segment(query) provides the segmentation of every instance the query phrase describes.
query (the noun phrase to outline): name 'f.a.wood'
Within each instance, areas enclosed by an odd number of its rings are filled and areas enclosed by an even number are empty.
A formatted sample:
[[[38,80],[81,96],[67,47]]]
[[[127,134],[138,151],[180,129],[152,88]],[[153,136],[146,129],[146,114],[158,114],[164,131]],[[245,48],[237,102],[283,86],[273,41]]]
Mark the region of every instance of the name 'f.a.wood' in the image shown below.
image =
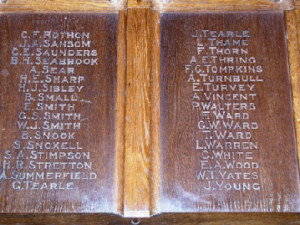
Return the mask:
[[[0,2],[0,224],[167,224],[240,225],[244,224],[273,225],[298,223],[300,208],[300,189],[295,127],[300,131],[299,64],[296,25],[290,13],[282,11],[292,9],[292,0],[242,0],[172,0],[130,1],[113,0],[11,0]]]
[[[299,180],[292,102],[283,12],[260,13],[256,12],[240,13],[161,13],[161,21],[160,96],[161,132],[160,193],[156,207],[162,212],[287,212],[299,211]]]

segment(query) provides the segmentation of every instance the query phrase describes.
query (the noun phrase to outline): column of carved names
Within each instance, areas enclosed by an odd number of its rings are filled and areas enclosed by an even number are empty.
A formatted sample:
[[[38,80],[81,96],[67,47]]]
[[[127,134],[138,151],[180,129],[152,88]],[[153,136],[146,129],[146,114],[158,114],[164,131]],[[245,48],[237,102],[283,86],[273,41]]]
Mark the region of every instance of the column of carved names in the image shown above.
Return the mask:
[[[197,30],[191,35],[194,45],[194,54],[190,56],[190,60],[185,66],[185,70],[186,82],[192,90],[191,101],[191,106],[193,110],[193,115],[197,120],[197,124],[195,124],[196,134],[192,141],[193,151],[198,151],[200,159],[196,176],[200,183],[200,188],[204,191],[239,191],[243,192],[250,191],[260,191],[259,152],[260,143],[256,142],[256,135],[260,126],[256,116],[259,97],[257,93],[257,86],[262,84],[263,80],[263,68],[253,55],[251,55],[251,37],[250,32],[246,30],[240,31],[227,31]]]
[[[90,32],[60,32],[35,30],[35,31],[24,30],[20,34],[20,42],[11,49],[11,65],[17,68],[21,68],[18,81],[18,91],[22,104],[16,123],[17,130],[16,138],[11,149],[5,151],[3,167],[5,172],[4,178],[12,180],[11,188],[18,190],[71,190],[76,188],[76,181],[85,180],[91,182],[97,178],[97,174],[93,169],[93,165],[91,161],[92,155],[82,144],[79,135],[88,116],[83,114],[81,108],[84,101],[84,91],[89,80],[89,74],[82,74],[82,70],[78,73],[80,66],[91,67],[98,65],[98,52],[93,46]]]

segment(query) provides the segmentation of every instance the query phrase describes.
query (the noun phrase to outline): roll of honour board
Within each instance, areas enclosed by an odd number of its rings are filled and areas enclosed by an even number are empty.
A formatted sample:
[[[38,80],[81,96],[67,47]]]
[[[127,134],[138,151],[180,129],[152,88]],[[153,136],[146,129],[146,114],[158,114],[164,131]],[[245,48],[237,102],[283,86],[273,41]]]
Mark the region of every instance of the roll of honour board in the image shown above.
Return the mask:
[[[34,14],[1,14],[0,18],[0,79],[1,85],[0,98],[1,149],[0,154],[1,163],[0,180],[0,211],[6,213],[29,213],[90,212],[116,212],[116,206],[114,202],[115,140],[115,122],[117,71],[117,40],[118,18],[117,13],[61,14]]]
[[[299,179],[292,102],[284,21],[284,13],[276,12],[248,12],[200,13],[161,13],[160,30],[161,34],[160,73],[160,123],[161,130],[160,191],[157,206],[158,212],[299,212]]]
[[[61,13],[49,13],[48,8],[35,1],[44,10],[32,12],[23,5],[18,8],[12,1],[8,1],[0,18],[0,207],[2,223],[29,222],[34,216],[36,223],[52,223],[56,221],[103,223],[195,224],[200,222],[222,224],[231,221],[248,222],[249,218],[262,224],[269,220],[275,224],[297,221],[297,214],[287,214],[243,213],[248,212],[299,212],[300,188],[289,67],[294,75],[294,65],[288,60],[284,13],[273,8],[260,7],[261,0],[252,10],[264,9],[264,11],[223,12],[217,11],[205,12],[201,2],[193,9],[191,2],[128,2],[128,10],[121,7],[104,8],[118,1],[102,4],[102,8],[88,0],[83,8],[70,6],[70,13],[65,12],[71,1],[62,1]],[[150,217],[139,220],[123,217]],[[248,10],[249,5],[244,8],[239,4],[238,9]],[[216,212],[243,212],[237,214]],[[64,213],[71,213],[67,220]]]

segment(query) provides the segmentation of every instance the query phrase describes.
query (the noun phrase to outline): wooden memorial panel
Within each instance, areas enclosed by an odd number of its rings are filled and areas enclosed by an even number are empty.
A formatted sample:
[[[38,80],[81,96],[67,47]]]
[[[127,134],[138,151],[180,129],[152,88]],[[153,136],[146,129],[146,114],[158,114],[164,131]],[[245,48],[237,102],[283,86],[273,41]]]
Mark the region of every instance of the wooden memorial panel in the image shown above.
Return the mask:
[[[0,14],[0,82],[1,86],[0,97],[0,141],[1,145],[0,156],[0,212],[5,213],[39,213],[46,212],[50,213],[73,212],[116,212],[117,208],[115,198],[115,141],[117,70],[117,47],[118,13],[38,14],[29,14]]]
[[[300,188],[291,92],[283,12],[249,12],[201,13],[162,13],[160,24],[161,41],[160,78],[160,129],[161,141],[159,194],[156,207],[159,212],[299,212]]]

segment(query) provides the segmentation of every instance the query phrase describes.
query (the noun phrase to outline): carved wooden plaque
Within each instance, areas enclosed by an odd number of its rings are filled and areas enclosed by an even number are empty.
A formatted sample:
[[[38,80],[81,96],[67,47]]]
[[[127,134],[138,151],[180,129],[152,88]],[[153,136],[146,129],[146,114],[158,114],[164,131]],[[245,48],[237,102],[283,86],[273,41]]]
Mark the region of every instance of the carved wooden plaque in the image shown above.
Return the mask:
[[[0,18],[0,81],[1,85],[0,96],[0,150],[0,211],[8,213],[15,212],[21,213],[48,212],[116,212],[116,207],[114,202],[115,113],[116,101],[117,35],[118,19],[117,14],[112,13],[98,14],[2,14]]]
[[[290,83],[289,76],[286,40],[285,35],[284,16],[283,12],[245,12],[241,13],[163,13],[161,17],[161,73],[160,77],[161,93],[161,175],[159,205],[159,212],[299,212],[299,179]]]

